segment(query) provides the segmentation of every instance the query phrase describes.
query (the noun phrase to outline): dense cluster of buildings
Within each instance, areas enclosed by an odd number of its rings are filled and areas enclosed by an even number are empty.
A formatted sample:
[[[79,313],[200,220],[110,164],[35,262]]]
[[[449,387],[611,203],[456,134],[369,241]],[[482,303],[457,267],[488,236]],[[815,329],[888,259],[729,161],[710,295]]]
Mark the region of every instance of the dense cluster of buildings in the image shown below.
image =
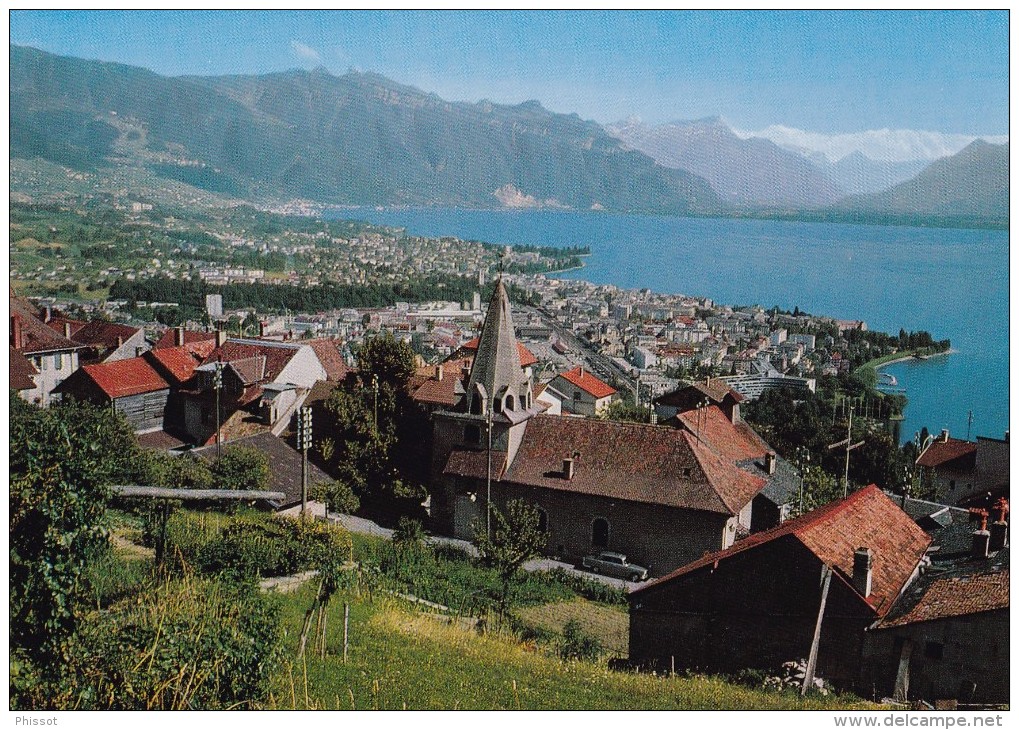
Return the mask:
[[[257,337],[172,328],[155,338],[119,323],[74,321],[11,295],[11,388],[44,406],[58,397],[74,397],[120,410],[148,448],[209,458],[217,441],[246,444],[272,455],[277,489],[289,497],[273,507],[286,511],[299,502],[298,452],[286,442],[300,407],[318,402],[349,375],[351,346],[375,331],[388,331],[430,354],[407,383],[410,396],[430,417],[432,426],[428,509],[431,530],[467,540],[512,500],[524,500],[538,510],[546,555],[571,563],[599,549],[620,552],[649,570],[654,581],[630,593],[630,664],[718,673],[770,668],[809,656],[810,672],[867,696],[976,705],[1008,702],[1008,441],[932,439],[917,461],[938,486],[938,502],[928,503],[886,494],[872,485],[810,513],[795,514],[800,477],[740,416],[740,404],[755,396],[743,374],[678,384],[656,397],[651,423],[620,422],[600,417],[619,394],[558,329],[583,334],[602,356],[641,361],[644,376],[655,357],[687,347],[716,363],[795,361],[819,349],[814,335],[789,334],[780,315],[641,293],[610,300],[595,288],[587,296],[546,299],[555,323],[531,309],[514,317],[501,277],[483,315],[479,302],[323,314],[317,330],[345,336],[301,338],[264,321]],[[985,491],[996,499],[993,510],[952,506]]]

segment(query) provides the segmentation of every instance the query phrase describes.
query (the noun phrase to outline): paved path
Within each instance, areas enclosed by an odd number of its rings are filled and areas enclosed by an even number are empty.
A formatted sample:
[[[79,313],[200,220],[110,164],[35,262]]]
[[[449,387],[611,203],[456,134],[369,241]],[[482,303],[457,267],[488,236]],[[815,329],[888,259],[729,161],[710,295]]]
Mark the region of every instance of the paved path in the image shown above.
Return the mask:
[[[540,558],[529,561],[522,566],[526,571],[549,571],[560,569],[570,574],[600,582],[613,587],[622,589],[628,592],[643,584],[630,582],[577,569],[573,564],[567,563],[546,558]],[[350,515],[330,514],[330,520],[340,525],[351,532],[391,539],[394,530],[385,528],[370,520]],[[425,540],[430,544],[443,544],[455,547],[473,556],[477,556],[477,549],[467,541],[445,537],[428,535]]]

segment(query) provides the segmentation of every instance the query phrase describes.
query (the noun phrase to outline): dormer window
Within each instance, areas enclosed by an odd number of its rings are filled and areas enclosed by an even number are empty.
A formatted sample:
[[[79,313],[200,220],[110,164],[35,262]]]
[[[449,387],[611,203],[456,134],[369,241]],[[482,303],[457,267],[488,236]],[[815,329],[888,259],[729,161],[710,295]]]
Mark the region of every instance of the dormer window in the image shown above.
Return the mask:
[[[512,394],[508,394],[505,396],[504,405],[505,409],[509,411],[515,411],[515,399]]]

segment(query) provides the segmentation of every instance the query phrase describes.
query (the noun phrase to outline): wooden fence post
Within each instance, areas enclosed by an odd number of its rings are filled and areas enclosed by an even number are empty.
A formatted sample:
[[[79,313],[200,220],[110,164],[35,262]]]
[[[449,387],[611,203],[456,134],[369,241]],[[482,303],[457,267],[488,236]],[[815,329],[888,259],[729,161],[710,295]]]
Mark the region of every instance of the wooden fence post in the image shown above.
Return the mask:
[[[349,603],[344,603],[344,617],[343,640],[343,662],[347,663],[348,651],[349,621]]]

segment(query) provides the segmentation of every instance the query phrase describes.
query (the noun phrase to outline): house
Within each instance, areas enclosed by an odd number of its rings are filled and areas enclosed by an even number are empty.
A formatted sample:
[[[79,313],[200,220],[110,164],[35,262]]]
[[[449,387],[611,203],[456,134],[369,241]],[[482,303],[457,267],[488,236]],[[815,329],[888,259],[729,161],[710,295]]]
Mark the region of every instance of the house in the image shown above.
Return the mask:
[[[661,575],[709,551],[731,545],[739,532],[749,531],[753,499],[765,485],[765,480],[734,465],[687,431],[671,427],[549,415],[546,404],[533,397],[533,382],[521,366],[513,332],[508,298],[500,280],[495,291],[465,388],[454,406],[433,413],[434,430],[432,467],[431,520],[436,531],[470,540],[487,521],[487,505],[502,509],[510,499],[523,499],[538,508],[546,538],[545,553],[574,561],[594,550],[606,548],[627,553],[634,561],[651,568],[652,574]]]
[[[259,451],[267,457],[271,466],[270,484],[265,488],[270,491],[283,492],[285,496],[282,501],[268,503],[269,507],[278,513],[295,516],[300,515],[303,489],[302,471],[303,457],[301,453],[286,443],[283,439],[268,432],[262,432],[231,441],[229,446],[242,446]],[[314,464],[309,462],[308,469],[309,498],[307,503],[309,514],[318,517],[326,517],[326,505],[311,498],[310,494],[315,484],[331,481],[329,476]],[[192,454],[210,463],[215,461],[217,453],[216,445],[211,445],[192,450]]]
[[[55,389],[56,393],[98,405],[109,406],[123,414],[137,434],[165,430],[179,432],[184,423],[180,402],[174,396],[182,384],[191,377],[199,362],[184,346],[146,352],[143,356],[86,365],[80,368]]]
[[[136,432],[163,430],[164,416],[171,386],[143,356],[129,359],[83,366],[56,388],[55,392],[99,405],[109,405],[122,414]]]
[[[53,401],[53,390],[79,368],[79,354],[85,347],[56,332],[41,321],[38,310],[30,301],[16,296],[12,287],[10,293],[10,373],[11,385],[25,400],[46,407]]]
[[[218,425],[225,441],[265,430],[278,434],[287,427],[292,417],[316,382],[327,380],[327,373],[313,348],[308,344],[290,341],[284,342],[250,339],[228,339],[211,351],[179,390],[183,411],[183,430],[194,443],[205,444],[214,439]]]
[[[559,374],[549,382],[548,386],[563,396],[562,407],[565,412],[573,414],[594,417],[602,414],[617,394],[616,389],[608,385],[582,366]]]
[[[978,501],[987,502],[982,506],[989,507],[1000,497],[1008,497],[1009,471],[1009,442],[1007,432],[1004,439],[977,436],[976,443],[950,437],[949,431],[945,429],[923,450],[916,461],[916,465],[933,483],[935,501],[953,505],[964,504],[969,505]]]
[[[86,347],[79,353],[80,364],[87,364],[116,361],[138,356],[149,349],[143,328],[129,326],[125,324],[98,320],[82,322],[61,317],[51,317],[46,324],[69,339]]]
[[[667,422],[685,430],[716,453],[727,462],[763,480],[766,484],[754,498],[750,531],[756,532],[776,526],[789,517],[797,503],[800,485],[800,475],[792,466],[778,455],[739,415],[738,407],[732,407],[728,414],[715,404],[677,413],[675,417]]]
[[[668,420],[681,412],[688,411],[707,405],[713,405],[719,408],[731,422],[735,422],[740,419],[739,407],[745,398],[722,380],[709,378],[703,382],[695,382],[654,399],[655,411],[660,421]]]
[[[890,612],[868,633],[863,647],[864,685],[873,687],[879,696],[890,696],[900,701],[923,699],[931,703],[948,700],[963,704],[1005,704],[1009,702],[1009,551],[1007,545],[1007,525],[1003,510],[989,532],[982,524],[973,532],[970,554],[949,564],[933,566],[904,592]]]
[[[862,674],[861,653],[866,629],[890,612],[898,595],[917,573],[931,540],[915,522],[873,484],[845,498],[740,541],[726,549],[711,553],[630,594],[630,659],[637,664],[667,666],[710,673],[730,673],[749,668],[773,671],[785,662],[808,657],[820,617],[817,675],[844,687],[856,687]]]

